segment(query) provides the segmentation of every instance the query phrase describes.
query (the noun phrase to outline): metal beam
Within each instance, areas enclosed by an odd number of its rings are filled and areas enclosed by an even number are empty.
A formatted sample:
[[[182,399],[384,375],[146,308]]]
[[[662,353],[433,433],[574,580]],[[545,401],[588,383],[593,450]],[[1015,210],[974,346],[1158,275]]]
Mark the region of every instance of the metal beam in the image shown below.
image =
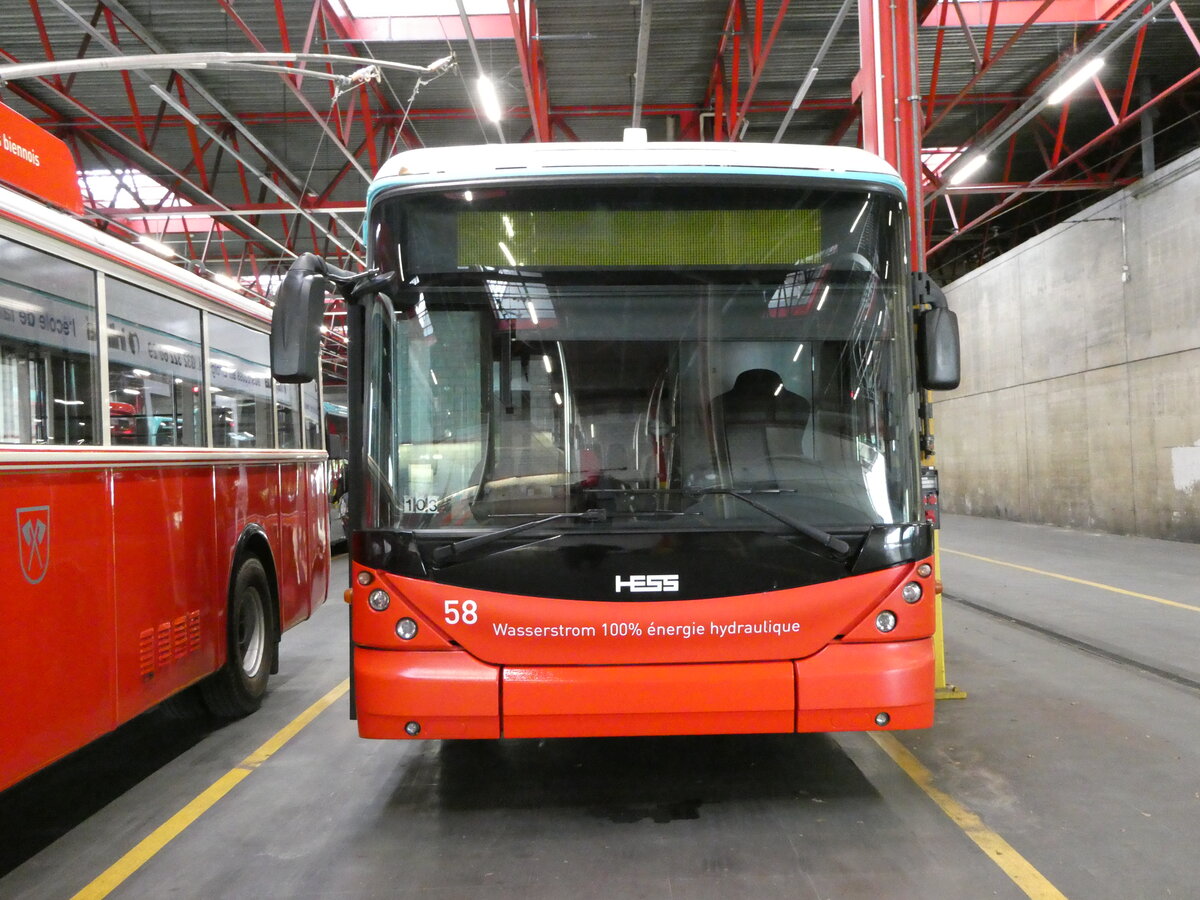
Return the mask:
[[[919,111],[916,105],[917,87],[915,53],[915,5],[912,0],[890,4],[876,0],[859,0],[859,52],[861,68],[854,82],[862,98],[862,146],[890,163],[900,174],[905,183],[910,206],[911,264],[914,270],[923,270],[924,223],[922,217],[922,183],[919,149]]]
[[[202,189],[180,172],[142,147],[118,129],[110,125],[99,115],[93,112],[68,94],[46,81],[46,86],[58,100],[68,105],[81,115],[91,119],[101,129],[126,146],[128,156],[123,156],[117,147],[104,143],[105,150],[122,159],[126,165],[131,165],[146,171],[162,171],[175,179],[191,193],[190,199],[198,199],[221,208],[229,208],[222,201]],[[295,255],[290,249],[270,235],[243,219],[238,219],[240,225],[249,232],[253,233],[256,239],[286,254]],[[21,90],[22,98],[48,111],[47,107],[31,95]],[[243,235],[249,240],[249,235]]]
[[[648,61],[653,0],[640,0],[639,27],[636,62],[635,66],[633,107],[631,119],[631,128],[641,128],[642,109],[644,98],[646,72]]]
[[[989,127],[984,137],[970,146],[974,154],[986,154],[1017,132],[1036,117],[1044,107],[1058,80],[1053,77],[1064,66],[1076,68],[1106,52],[1110,52],[1131,38],[1152,21],[1155,14],[1167,6],[1173,0],[1154,0],[1145,4],[1130,7],[1116,17],[1110,25],[1097,33],[1073,55],[1060,57],[1057,64],[1038,77],[1039,85],[1022,105],[993,127]],[[927,195],[927,200],[938,195],[944,189],[940,185]]]
[[[1118,124],[1111,126],[1027,184],[1026,188],[1036,187],[1067,166],[1075,163],[1089,152],[1141,118],[1166,99],[1190,84],[1200,80],[1200,68],[1197,68],[1122,118]],[[931,254],[943,248],[957,237],[993,219],[1002,212],[1026,191],[1012,193],[983,213],[962,226],[954,233],[930,249]]]
[[[803,103],[828,51],[841,28],[844,21],[854,0],[844,0],[839,9],[821,45],[813,59],[802,83],[798,89],[773,139],[774,144],[780,142],[795,113]]]
[[[182,74],[182,78],[188,81],[192,88],[262,155],[272,165],[299,191],[303,183],[265,145],[228,110],[193,76]],[[107,7],[113,9],[126,27],[148,46],[157,51],[164,49],[150,31],[146,28],[116,0],[101,0]],[[71,8],[65,0],[53,1],[88,34],[108,47],[111,52],[122,55],[120,49],[107,40],[99,31]],[[226,145],[229,150],[255,173],[286,202],[298,202],[276,186],[245,159]],[[361,265],[364,261],[350,249],[337,242],[349,256]],[[226,143],[205,126],[199,126],[220,143]],[[151,78],[143,72],[138,72],[146,83],[153,83]],[[328,233],[323,225],[313,222],[317,227]]]
[[[552,140],[549,86],[541,46],[536,0],[508,0],[509,13],[527,102],[527,112],[530,118],[533,137],[538,142],[548,142]]]
[[[751,54],[751,80],[747,87],[736,116],[730,126],[730,134],[735,139],[739,139],[744,131],[751,102],[756,91],[789,5],[789,0],[780,0],[773,24],[765,45],[761,43],[760,37],[763,23],[764,8],[761,2],[757,5],[756,22],[756,37]]]
[[[1026,31],[1057,0],[1042,0],[1027,19],[1010,37],[995,55],[985,61],[979,70],[955,96],[928,125],[925,129],[927,133],[936,128],[945,118],[972,89],[991,69],[998,60],[1004,57]]]

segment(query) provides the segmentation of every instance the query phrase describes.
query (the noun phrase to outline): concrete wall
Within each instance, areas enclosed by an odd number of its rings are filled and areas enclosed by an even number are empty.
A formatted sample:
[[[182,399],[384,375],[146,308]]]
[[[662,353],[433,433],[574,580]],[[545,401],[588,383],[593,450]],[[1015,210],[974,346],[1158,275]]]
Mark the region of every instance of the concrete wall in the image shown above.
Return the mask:
[[[1200,155],[1197,151],[948,286],[949,305],[958,313],[963,343],[963,382],[957,391],[935,395],[935,428],[944,507],[947,511],[1171,539],[1200,542]]]

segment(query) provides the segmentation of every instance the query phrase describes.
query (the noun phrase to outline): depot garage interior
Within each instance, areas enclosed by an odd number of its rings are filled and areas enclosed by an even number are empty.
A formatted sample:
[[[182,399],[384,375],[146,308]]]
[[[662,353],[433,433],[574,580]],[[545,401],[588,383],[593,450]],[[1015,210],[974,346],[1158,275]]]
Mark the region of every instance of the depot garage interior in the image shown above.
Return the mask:
[[[1200,254],[1200,0],[424,0],[211,0],[18,0],[0,28],[0,829],[0,897],[509,898],[1162,898],[1200,895]]]

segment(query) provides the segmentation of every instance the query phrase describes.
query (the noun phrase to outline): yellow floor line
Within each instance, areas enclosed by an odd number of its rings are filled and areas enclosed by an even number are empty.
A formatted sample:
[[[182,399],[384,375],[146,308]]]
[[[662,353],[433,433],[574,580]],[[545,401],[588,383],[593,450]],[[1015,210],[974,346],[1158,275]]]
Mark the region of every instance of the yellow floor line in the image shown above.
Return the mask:
[[[74,896],[73,900],[98,900],[107,896],[172,840],[223,797],[320,714],[348,691],[350,679],[346,679],[313,704],[236,766],[216,781]]]
[[[1033,568],[960,551],[950,550],[942,546],[942,552],[1018,570],[1129,596],[1195,612],[1200,612],[1200,607],[1164,598],[1123,589],[1109,585]]]
[[[1020,854],[999,835],[989,829],[976,814],[933,785],[933,776],[897,738],[887,732],[870,732],[869,735],[910,778],[1031,900],[1066,900],[1065,896]]]

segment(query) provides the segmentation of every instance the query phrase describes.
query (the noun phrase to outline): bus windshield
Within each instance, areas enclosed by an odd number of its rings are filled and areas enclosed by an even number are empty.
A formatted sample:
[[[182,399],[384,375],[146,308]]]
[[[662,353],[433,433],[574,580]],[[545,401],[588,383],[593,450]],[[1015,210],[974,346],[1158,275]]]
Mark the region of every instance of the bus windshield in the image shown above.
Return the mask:
[[[370,220],[373,266],[396,273],[395,288],[370,300],[366,313],[362,528],[376,530],[497,530],[555,515],[554,529],[787,529],[786,518],[841,531],[917,521],[917,423],[904,207],[896,193],[874,185],[815,186],[810,179],[775,177],[744,182],[601,181],[590,185],[534,183],[397,191],[377,198]]]

